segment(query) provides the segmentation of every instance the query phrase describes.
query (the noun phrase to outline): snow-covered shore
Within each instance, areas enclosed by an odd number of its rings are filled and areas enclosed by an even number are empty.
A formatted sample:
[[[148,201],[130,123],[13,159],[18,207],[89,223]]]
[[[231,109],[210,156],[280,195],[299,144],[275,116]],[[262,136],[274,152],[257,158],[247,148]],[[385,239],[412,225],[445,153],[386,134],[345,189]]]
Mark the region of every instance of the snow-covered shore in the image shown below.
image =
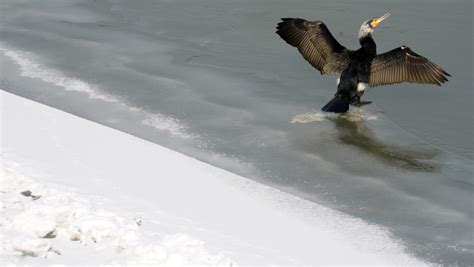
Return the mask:
[[[122,263],[157,264],[175,266],[194,264],[216,265],[279,264],[375,264],[426,265],[410,255],[401,243],[391,237],[388,231],[380,227],[257,183],[152,143],[11,94],[1,91],[1,108],[2,118],[1,131],[2,167],[1,174],[2,215],[1,219],[2,263],[28,264],[101,264]]]

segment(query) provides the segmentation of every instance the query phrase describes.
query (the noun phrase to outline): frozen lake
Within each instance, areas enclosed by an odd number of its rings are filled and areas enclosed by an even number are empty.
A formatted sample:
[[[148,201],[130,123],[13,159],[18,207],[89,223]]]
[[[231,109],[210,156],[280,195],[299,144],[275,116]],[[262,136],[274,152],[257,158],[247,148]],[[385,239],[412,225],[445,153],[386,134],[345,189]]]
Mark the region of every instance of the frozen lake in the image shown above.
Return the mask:
[[[406,243],[412,253],[419,257],[436,263],[470,265],[474,255],[473,154],[473,100],[472,1],[283,1],[245,0],[225,1],[210,0],[136,1],[19,1],[7,0],[2,2],[2,17],[0,55],[2,89],[132,134],[310,200],[385,226]],[[357,33],[362,21],[387,12],[393,13],[373,35],[381,53],[404,44],[440,65],[453,76],[443,87],[406,84],[376,88],[367,92],[363,98],[374,101],[372,105],[365,106],[359,115],[320,117],[318,111],[334,94],[336,87],[335,76],[322,76],[303,60],[296,50],[290,47],[275,34],[275,27],[281,17],[298,17],[324,21],[337,39],[350,50],[358,47]]]

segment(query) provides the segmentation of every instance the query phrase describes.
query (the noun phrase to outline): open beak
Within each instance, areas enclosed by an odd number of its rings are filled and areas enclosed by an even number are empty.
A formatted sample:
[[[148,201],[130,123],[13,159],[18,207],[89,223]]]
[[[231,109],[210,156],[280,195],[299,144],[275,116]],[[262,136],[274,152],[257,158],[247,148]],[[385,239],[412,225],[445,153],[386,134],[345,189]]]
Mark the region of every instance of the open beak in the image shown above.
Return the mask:
[[[383,16],[376,18],[372,20],[371,25],[374,28],[376,28],[380,22],[381,22],[390,16],[390,13],[385,13]]]

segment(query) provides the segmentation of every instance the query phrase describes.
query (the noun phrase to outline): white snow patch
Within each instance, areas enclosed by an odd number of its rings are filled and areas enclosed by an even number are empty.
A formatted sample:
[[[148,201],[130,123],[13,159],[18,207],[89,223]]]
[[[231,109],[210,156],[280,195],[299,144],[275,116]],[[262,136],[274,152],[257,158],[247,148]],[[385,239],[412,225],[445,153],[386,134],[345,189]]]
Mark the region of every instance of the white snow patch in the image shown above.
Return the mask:
[[[62,257],[66,254],[71,255],[72,251],[62,252],[63,248],[55,244],[57,239],[64,240],[77,241],[83,246],[88,246],[98,250],[108,250],[114,259],[107,263],[148,264],[158,264],[166,266],[205,265],[215,265],[230,266],[234,264],[229,258],[222,254],[209,254],[204,247],[204,242],[195,239],[183,233],[165,235],[160,241],[148,242],[151,238],[139,228],[136,220],[118,215],[108,211],[100,209],[100,205],[94,202],[94,198],[86,195],[79,195],[66,189],[53,186],[46,187],[33,179],[19,174],[12,163],[3,162],[0,171],[0,182],[2,186],[2,215],[0,228],[2,233],[2,262],[14,262],[21,263],[22,256],[38,257],[45,259],[53,257]],[[39,198],[34,199],[21,193],[28,191]]]
[[[0,51],[7,57],[19,66],[21,72],[21,76],[30,78],[39,79],[44,82],[49,83],[68,91],[73,91],[86,94],[89,98],[117,104],[131,111],[141,113],[146,119],[142,120],[142,124],[163,131],[167,131],[171,134],[183,138],[194,138],[198,135],[187,132],[187,126],[180,122],[180,120],[160,113],[152,112],[126,104],[124,100],[116,96],[102,92],[97,86],[93,85],[74,77],[69,77],[61,72],[47,67],[32,59],[36,57],[32,53],[28,53],[10,49],[6,46],[0,43]]]

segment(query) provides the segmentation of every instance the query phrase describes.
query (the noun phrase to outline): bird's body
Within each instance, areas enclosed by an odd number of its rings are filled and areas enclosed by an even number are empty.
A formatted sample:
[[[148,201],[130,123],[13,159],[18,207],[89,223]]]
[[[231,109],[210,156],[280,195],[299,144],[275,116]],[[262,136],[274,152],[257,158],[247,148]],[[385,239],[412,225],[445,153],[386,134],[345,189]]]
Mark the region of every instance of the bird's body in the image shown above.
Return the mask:
[[[342,72],[338,80],[338,92],[341,94],[348,94],[350,99],[362,95],[369,82],[369,76],[371,64],[372,60],[376,57],[376,45],[372,38],[369,38],[361,40],[361,48],[355,51],[348,52],[349,56],[349,63],[346,69],[342,71]]]
[[[372,37],[372,33],[381,21],[388,17],[388,13],[381,17],[372,19],[363,23],[359,32],[359,40],[361,47],[356,50],[350,50],[339,44],[329,31],[325,24],[320,21],[309,21],[302,19],[285,18],[277,25],[277,34],[290,45],[295,46],[309,63],[323,74],[338,75],[337,90],[334,98],[322,108],[323,111],[340,113],[348,111],[350,104],[357,105],[363,105],[371,102],[362,102],[360,98],[367,87],[406,82],[440,84],[446,82],[449,74],[427,59],[413,52],[410,48],[403,46],[382,54],[378,55],[376,44]]]

